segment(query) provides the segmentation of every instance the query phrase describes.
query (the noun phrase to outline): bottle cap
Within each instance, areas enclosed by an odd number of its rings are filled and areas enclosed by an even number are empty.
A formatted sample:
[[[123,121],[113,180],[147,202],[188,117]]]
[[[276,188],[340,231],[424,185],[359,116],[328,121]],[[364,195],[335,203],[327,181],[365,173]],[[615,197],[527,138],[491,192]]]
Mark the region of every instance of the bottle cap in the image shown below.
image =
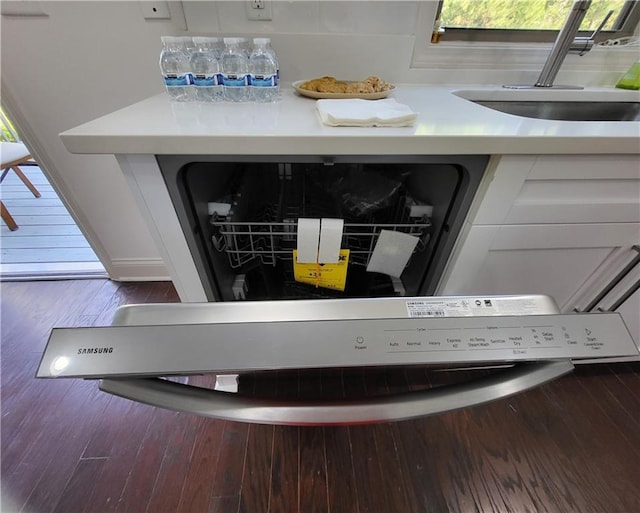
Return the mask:
[[[253,41],[254,45],[265,45],[270,43],[270,38],[254,38]]]
[[[161,36],[161,42],[166,45],[167,44],[171,43],[175,43],[177,38],[173,36]]]
[[[234,44],[238,44],[242,41],[241,38],[233,37],[226,37],[224,38],[223,39],[224,43],[228,45]]]

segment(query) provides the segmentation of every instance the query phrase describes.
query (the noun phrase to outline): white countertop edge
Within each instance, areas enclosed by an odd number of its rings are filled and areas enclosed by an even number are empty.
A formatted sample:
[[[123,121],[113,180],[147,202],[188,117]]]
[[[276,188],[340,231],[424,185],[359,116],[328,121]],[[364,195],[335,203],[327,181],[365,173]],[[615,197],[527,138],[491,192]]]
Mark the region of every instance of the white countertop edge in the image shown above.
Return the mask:
[[[383,144],[368,137],[352,138],[346,148],[343,141],[335,141],[324,139],[320,142],[317,137],[298,137],[283,144],[274,145],[260,137],[251,138],[245,137],[240,140],[237,136],[219,137],[214,141],[205,136],[177,140],[171,136],[143,136],[135,138],[112,136],[107,143],[104,136],[63,135],[62,140],[68,151],[75,154],[132,154],[173,155],[386,155],[437,155],[454,154],[459,155],[506,154],[640,154],[640,140],[636,137],[604,136],[584,137],[523,137],[519,136],[492,138],[485,136],[472,137],[434,136],[419,142],[398,138]]]
[[[87,154],[292,155],[366,155],[509,154],[640,154],[640,122],[575,122],[529,119],[502,113],[475,104],[463,98],[502,98],[512,92],[501,88],[481,87],[445,87],[399,86],[393,95],[398,101],[408,105],[419,114],[414,127],[397,128],[326,127],[320,122],[315,112],[315,100],[300,97],[287,87],[283,88],[281,101],[274,104],[172,104],[166,94],[160,94],[62,133],[60,138],[71,153]],[[624,101],[639,101],[640,92],[613,89],[592,89],[581,91],[514,91],[514,99],[537,97],[564,99],[582,98],[586,101],[615,98]],[[259,131],[257,123],[265,113],[274,117],[272,125]],[[236,126],[230,124],[237,118],[242,121]]]

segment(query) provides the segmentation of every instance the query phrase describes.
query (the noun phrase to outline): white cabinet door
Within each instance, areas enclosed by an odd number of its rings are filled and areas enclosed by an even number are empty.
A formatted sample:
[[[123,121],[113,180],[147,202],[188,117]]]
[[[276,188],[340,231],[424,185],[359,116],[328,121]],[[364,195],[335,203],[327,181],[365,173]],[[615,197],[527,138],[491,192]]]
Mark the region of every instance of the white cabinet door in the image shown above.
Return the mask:
[[[538,156],[515,155],[502,157],[498,160],[493,179],[472,223],[478,225],[583,223],[603,223],[640,222],[640,155],[562,155]]]
[[[440,295],[517,294],[537,293],[551,295],[563,310],[571,310],[570,301],[581,287],[622,251],[640,242],[640,223],[602,223],[594,224],[476,226],[471,227],[463,247],[449,265],[444,280],[438,290]]]

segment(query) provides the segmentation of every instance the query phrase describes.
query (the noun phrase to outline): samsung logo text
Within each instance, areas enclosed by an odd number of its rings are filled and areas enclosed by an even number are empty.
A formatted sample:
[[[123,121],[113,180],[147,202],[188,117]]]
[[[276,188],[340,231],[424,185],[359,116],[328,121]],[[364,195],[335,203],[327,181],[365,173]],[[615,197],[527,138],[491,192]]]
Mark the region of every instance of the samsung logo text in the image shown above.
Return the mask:
[[[114,348],[112,347],[103,347],[101,348],[79,348],[77,354],[108,354],[113,353]]]

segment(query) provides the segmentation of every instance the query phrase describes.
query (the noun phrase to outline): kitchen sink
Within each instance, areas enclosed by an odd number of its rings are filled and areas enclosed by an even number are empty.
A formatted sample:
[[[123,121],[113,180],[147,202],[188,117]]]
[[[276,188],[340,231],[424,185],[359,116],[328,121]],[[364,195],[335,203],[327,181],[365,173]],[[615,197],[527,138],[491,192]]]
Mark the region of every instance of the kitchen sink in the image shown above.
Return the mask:
[[[523,117],[550,120],[577,121],[592,121],[636,122],[640,121],[640,96],[637,92],[608,90],[604,91],[560,91],[550,90],[518,91],[493,89],[471,91],[455,91],[455,95],[481,106],[497,111]]]
[[[594,102],[572,101],[490,101],[476,100],[474,103],[505,113],[531,118],[554,120],[577,121],[640,121],[640,102]]]

